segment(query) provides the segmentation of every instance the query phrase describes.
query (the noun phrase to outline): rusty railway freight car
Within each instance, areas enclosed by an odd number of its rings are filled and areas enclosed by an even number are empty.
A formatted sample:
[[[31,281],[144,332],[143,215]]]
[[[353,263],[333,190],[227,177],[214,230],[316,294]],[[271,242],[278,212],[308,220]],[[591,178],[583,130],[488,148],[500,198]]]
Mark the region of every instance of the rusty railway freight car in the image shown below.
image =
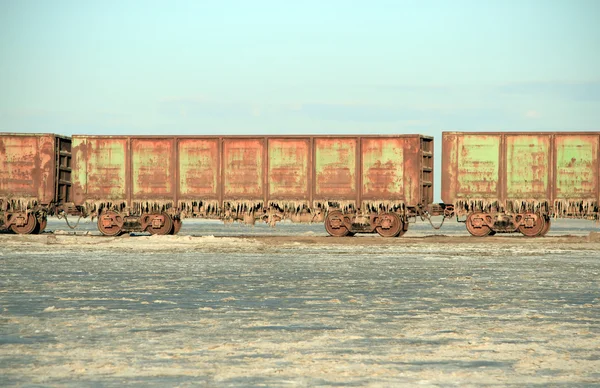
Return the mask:
[[[30,134],[0,133],[0,229],[7,229],[20,234],[40,233],[45,229],[48,215],[55,214],[59,205],[70,201],[71,189],[71,142],[69,138],[52,134]]]
[[[325,222],[326,231],[333,236],[344,236],[359,232],[370,233],[376,232],[383,236],[400,236],[407,230],[409,218],[421,214],[433,200],[433,138],[417,135],[383,136],[280,136],[243,137],[87,136],[77,135],[73,137],[73,201],[83,214],[98,217],[98,228],[104,235],[115,235],[129,231],[147,231],[153,234],[177,233],[184,217],[216,218],[251,223],[260,220],[271,223],[286,219],[296,222]]]
[[[548,232],[552,218],[582,218],[599,220],[600,182],[599,153],[600,133],[575,133],[571,132],[551,133],[480,133],[444,132],[443,137],[442,170],[442,198],[445,203],[453,204],[457,216],[465,218],[467,230],[474,236],[484,236],[500,232],[520,232],[527,236],[543,236]]]

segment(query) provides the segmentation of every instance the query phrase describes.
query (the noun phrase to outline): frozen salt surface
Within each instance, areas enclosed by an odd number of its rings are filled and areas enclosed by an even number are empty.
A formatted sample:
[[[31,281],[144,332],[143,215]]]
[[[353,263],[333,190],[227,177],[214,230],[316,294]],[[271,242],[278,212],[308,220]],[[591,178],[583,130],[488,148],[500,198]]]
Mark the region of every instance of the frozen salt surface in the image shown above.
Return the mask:
[[[257,386],[299,385],[304,386],[419,386],[595,385],[600,379],[600,243],[586,237],[599,227],[592,222],[560,220],[555,223],[549,237],[541,239],[501,236],[480,239],[468,237],[463,224],[449,223],[436,232],[426,224],[415,224],[405,237],[393,240],[370,236],[341,239],[325,237],[322,225],[279,224],[276,229],[195,221],[185,224],[179,236],[98,236],[94,224],[84,221],[75,236],[59,220],[51,220],[47,229],[57,232],[34,236],[0,235],[0,386]]]

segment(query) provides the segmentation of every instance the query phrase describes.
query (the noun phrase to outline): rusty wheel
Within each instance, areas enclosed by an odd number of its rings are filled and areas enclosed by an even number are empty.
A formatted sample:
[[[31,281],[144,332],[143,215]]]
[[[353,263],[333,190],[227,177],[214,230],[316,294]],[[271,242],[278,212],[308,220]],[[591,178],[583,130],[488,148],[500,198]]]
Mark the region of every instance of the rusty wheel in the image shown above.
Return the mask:
[[[16,215],[10,220],[14,219],[14,223],[9,227],[13,232],[19,234],[30,234],[34,232],[36,228],[38,223],[36,218],[34,214],[28,213],[27,214],[23,213],[20,213]]]
[[[173,228],[173,220],[168,214],[164,213],[160,213],[158,214],[153,214],[149,215],[149,223],[146,229],[146,231],[153,235],[165,235],[169,234]]]
[[[539,236],[542,237],[546,235],[550,229],[551,225],[551,221],[550,218],[545,218],[545,222],[543,230],[540,232]]]
[[[98,223],[97,223],[99,231],[104,235],[109,236],[117,236],[121,233],[123,226],[124,222],[124,218],[120,213],[113,211],[106,211],[101,214],[98,218]]]
[[[523,222],[518,228],[520,232],[524,235],[528,237],[535,237],[539,236],[543,233],[546,223],[544,217],[533,213],[525,213]]]
[[[398,214],[394,213],[384,213],[379,216],[379,226],[376,227],[376,230],[379,235],[383,237],[395,237],[402,233],[404,225],[401,219]]]
[[[174,235],[178,234],[180,230],[182,225],[182,221],[179,219],[173,219],[173,226],[170,231],[169,234]]]
[[[401,237],[407,232],[409,227],[409,223],[407,222],[402,222],[403,225],[401,230],[397,236],[395,237]]]
[[[347,236],[351,233],[344,224],[344,217],[341,211],[333,211],[328,213],[325,219],[325,227],[327,232],[332,236],[337,237],[342,237]]]
[[[47,218],[45,217],[40,220],[38,220],[38,223],[36,227],[33,232],[33,234],[42,234],[44,231],[47,225]]]
[[[485,213],[472,213],[468,215],[466,222],[466,227],[468,231],[472,236],[479,237],[484,237],[490,235],[492,232],[490,227],[486,224],[485,219]]]

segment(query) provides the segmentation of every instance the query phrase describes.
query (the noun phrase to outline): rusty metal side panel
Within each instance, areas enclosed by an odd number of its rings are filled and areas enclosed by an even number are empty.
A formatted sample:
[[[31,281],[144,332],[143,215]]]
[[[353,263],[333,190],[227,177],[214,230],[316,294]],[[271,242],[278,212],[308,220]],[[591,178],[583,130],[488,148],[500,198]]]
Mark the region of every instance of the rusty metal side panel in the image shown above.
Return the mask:
[[[135,138],[131,138],[132,182],[132,200],[148,199],[169,200],[173,200],[173,179],[175,175],[173,159],[173,139],[169,138],[165,139]]]
[[[420,204],[427,205],[431,202],[423,202],[428,196],[423,193],[423,160],[421,139],[418,135],[414,137],[408,137],[404,139],[404,199],[406,204],[410,206],[415,206]],[[433,195],[433,183],[432,181],[431,194],[431,198]],[[433,154],[433,148],[429,151]]]
[[[457,198],[457,185],[458,181],[457,177],[458,165],[458,135],[454,133],[448,133],[444,132],[442,135],[441,184],[441,198],[444,203],[453,204]]]
[[[46,135],[38,137],[38,156],[39,160],[37,161],[39,168],[37,172],[39,175],[39,185],[37,188],[38,198],[42,204],[48,204],[55,201],[56,191],[56,181],[57,177],[56,164],[56,143],[54,135]]]
[[[560,134],[555,136],[556,169],[555,188],[555,200],[581,200],[596,201],[598,198],[598,172],[599,166],[598,155],[599,141],[598,134],[591,133],[589,134]]]
[[[179,158],[179,193],[181,199],[218,199],[219,156],[219,139],[181,139],[178,144]]]
[[[456,177],[456,199],[495,199],[500,197],[499,193],[500,173],[500,159],[501,135],[490,135],[467,134],[457,137],[456,164],[457,168]]]
[[[367,199],[390,200],[404,200],[406,196],[405,189],[405,157],[404,152],[406,140],[402,138],[363,138],[361,143],[362,165],[362,198]]]
[[[356,162],[357,138],[314,138],[315,190],[315,198],[319,199],[336,200],[352,200],[356,199]]]
[[[0,138],[0,197],[15,200],[23,200],[24,207],[28,201],[33,200],[37,201],[41,204],[48,204],[54,201],[56,176],[55,161],[55,136],[50,134],[36,135],[2,134]]]
[[[544,134],[532,134],[528,135],[522,134],[506,134],[506,198],[508,199],[549,201],[551,197],[550,187],[551,159],[551,139],[550,135]]]
[[[74,203],[79,206],[88,201],[126,201],[127,197],[126,163],[127,147],[128,140],[124,138],[72,136],[73,164],[73,181]]]
[[[72,199],[74,204],[80,206],[85,202],[87,195],[87,162],[88,158],[87,153],[87,139],[77,135],[72,137]]]
[[[226,138],[223,141],[223,196],[225,201],[232,201],[241,199],[264,200],[263,184],[264,168],[264,143],[263,139],[242,138],[244,139]]]
[[[284,199],[305,200],[309,200],[309,188],[308,184],[310,152],[310,139],[268,138],[268,179],[269,199]]]

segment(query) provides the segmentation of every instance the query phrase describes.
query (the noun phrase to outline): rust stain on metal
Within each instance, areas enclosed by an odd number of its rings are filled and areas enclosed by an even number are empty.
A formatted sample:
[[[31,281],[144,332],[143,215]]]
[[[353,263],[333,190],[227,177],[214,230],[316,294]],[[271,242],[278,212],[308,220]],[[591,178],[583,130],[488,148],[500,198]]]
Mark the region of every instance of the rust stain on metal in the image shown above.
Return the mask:
[[[444,203],[453,204],[458,199],[457,190],[457,174],[456,167],[458,163],[457,158],[457,152],[458,148],[457,144],[459,135],[454,133],[445,133],[442,134],[442,159],[441,166],[442,164],[441,179],[441,198]]]
[[[53,202],[55,191],[55,163],[56,159],[55,146],[55,135],[45,134],[33,134],[29,135],[5,133],[0,135],[0,197],[22,199],[26,202],[32,200],[39,203],[46,204]]]
[[[131,142],[132,175],[133,187],[133,200],[153,198],[163,198],[172,196],[173,188],[172,177],[174,177],[174,165],[172,155],[173,139],[141,139],[133,138]]]
[[[458,163],[458,192],[466,197],[475,196],[479,198],[492,198],[498,196],[498,190],[500,166],[500,136],[476,135],[470,135],[459,138]]]
[[[263,143],[262,139],[236,139],[226,138],[223,142],[223,175],[224,197],[234,199],[252,199],[263,200]]]
[[[432,162],[433,146],[432,139],[425,139],[419,136],[408,136],[404,138],[404,155],[403,159],[404,177],[403,181],[404,189],[404,203],[411,206],[420,205],[429,205],[433,193],[432,170]],[[422,148],[423,143],[428,145],[427,149],[431,156],[423,155],[424,150]],[[428,181],[429,186],[425,185]]]
[[[315,138],[315,196],[339,199],[352,199],[356,197],[356,154],[357,140],[354,138]]]
[[[126,179],[126,172],[128,168],[126,161],[128,138],[73,136],[73,148],[75,156],[74,167],[74,180],[76,192],[75,201],[81,204],[85,201],[95,200],[104,201],[126,201],[127,194],[126,190],[129,184]]]
[[[196,199],[200,197],[208,198],[212,199],[217,198],[218,193],[219,167],[219,139],[182,139],[179,143],[179,188],[182,198]]]
[[[549,190],[550,174],[550,135],[506,135],[506,198],[519,200],[525,198],[544,200],[550,196]]]
[[[361,142],[362,150],[362,182],[363,198],[377,198],[382,200],[399,199],[404,197],[404,152],[405,140],[397,138],[393,139],[366,138]]]
[[[559,200],[567,200],[572,198],[589,200],[596,198],[598,187],[598,135],[568,135],[564,135],[556,136],[555,140],[556,160],[556,198]]]
[[[310,154],[309,153],[309,139],[286,139],[268,138],[268,156],[269,166],[268,170],[269,192],[270,200],[277,199],[308,199],[308,171]]]

